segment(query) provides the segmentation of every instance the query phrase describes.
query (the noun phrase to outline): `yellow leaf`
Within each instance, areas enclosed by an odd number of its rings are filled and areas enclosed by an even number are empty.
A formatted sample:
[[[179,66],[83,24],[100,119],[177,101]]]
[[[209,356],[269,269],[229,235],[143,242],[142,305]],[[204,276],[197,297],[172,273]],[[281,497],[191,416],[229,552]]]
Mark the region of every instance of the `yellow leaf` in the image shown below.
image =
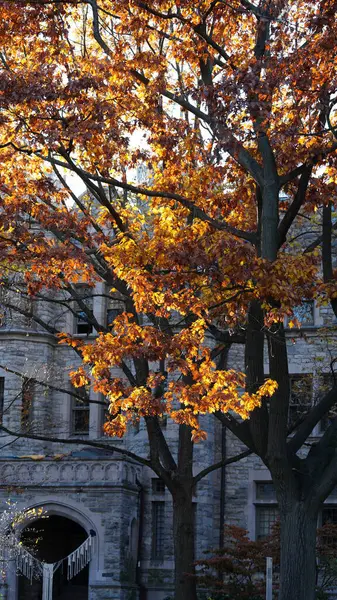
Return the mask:
[[[42,460],[44,460],[46,457],[46,455],[43,455],[34,454],[30,455],[22,455],[18,457],[24,459],[29,459],[37,461]]]

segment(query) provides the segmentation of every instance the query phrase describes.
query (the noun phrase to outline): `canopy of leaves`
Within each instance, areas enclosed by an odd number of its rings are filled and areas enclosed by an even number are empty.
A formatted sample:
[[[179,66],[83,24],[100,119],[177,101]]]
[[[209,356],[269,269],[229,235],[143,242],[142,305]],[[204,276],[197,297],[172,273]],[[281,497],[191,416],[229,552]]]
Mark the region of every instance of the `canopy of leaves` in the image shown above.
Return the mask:
[[[129,419],[169,413],[176,422],[191,425],[195,439],[202,437],[197,418],[200,413],[234,410],[243,418],[277,388],[271,380],[253,392],[239,395],[244,383],[243,374],[216,368],[214,360],[243,331],[248,307],[256,299],[263,307],[266,328],[284,319],[303,298],[325,301],[337,294],[334,278],[324,283],[319,270],[315,229],[310,252],[304,252],[303,244],[289,241],[288,231],[301,210],[302,218],[310,220],[319,208],[335,200],[337,179],[334,128],[334,96],[336,88],[336,26],[334,1],[279,0],[254,3],[245,0],[155,1],[124,0],[12,1],[0,3],[0,82],[1,222],[0,257],[5,268],[23,272],[30,294],[37,298],[47,289],[61,294],[79,282],[91,285],[104,280],[125,309],[108,332],[94,323],[100,334],[92,346],[63,336],[62,341],[73,345],[84,361],[84,367],[72,374],[75,386],[93,382],[96,390],[109,397],[111,417],[105,431],[122,436]],[[264,240],[268,219],[278,220],[277,254],[266,251]],[[72,173],[88,191],[83,197],[70,190],[66,174]],[[269,189],[279,198],[275,214],[265,214]],[[117,379],[110,375],[112,366],[121,366],[126,377]],[[176,374],[167,390],[162,390],[167,371]],[[134,368],[128,369],[127,360],[132,359]]]

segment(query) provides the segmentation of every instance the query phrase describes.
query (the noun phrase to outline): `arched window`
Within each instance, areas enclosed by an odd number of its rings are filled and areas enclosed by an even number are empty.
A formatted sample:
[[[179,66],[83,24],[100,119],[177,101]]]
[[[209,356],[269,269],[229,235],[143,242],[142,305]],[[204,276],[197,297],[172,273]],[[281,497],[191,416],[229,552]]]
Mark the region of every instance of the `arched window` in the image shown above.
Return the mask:
[[[130,540],[129,545],[130,555],[136,564],[138,552],[139,529],[139,524],[138,519],[134,518],[131,523],[130,532]]]

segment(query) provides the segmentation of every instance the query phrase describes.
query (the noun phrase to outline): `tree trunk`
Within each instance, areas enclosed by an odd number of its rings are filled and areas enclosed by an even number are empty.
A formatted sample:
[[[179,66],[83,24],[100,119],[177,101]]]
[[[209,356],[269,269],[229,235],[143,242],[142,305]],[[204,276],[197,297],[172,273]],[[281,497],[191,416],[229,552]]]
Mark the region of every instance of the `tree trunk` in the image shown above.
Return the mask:
[[[194,513],[194,508],[192,500],[192,488],[190,485],[187,490],[185,487],[183,491],[176,491],[173,495],[173,527],[174,543],[175,565],[175,591],[174,600],[196,600],[196,581],[193,576],[195,572],[194,565],[195,556],[194,555],[195,532]]]
[[[281,537],[280,576],[280,589],[279,600],[314,600],[315,596],[316,568],[316,541],[317,515],[316,511],[310,510],[307,503],[297,501],[287,510],[281,511],[280,518]]]

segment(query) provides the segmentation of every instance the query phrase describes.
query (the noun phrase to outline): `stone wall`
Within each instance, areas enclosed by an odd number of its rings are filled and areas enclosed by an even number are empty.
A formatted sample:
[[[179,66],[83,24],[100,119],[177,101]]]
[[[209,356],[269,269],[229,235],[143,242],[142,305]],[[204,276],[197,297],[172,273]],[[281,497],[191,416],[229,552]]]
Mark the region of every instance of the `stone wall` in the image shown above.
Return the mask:
[[[136,600],[138,592],[136,577],[137,558],[141,561],[137,573],[147,590],[147,600],[161,600],[172,593],[173,563],[172,504],[168,490],[158,495],[153,493],[152,481],[156,476],[150,471],[116,453],[110,454],[86,449],[79,436],[77,445],[66,444],[70,434],[71,397],[64,392],[37,385],[34,394],[34,402],[30,432],[65,439],[65,444],[7,436],[1,437],[0,460],[0,503],[4,504],[9,497],[15,500],[19,508],[44,505],[47,510],[66,515],[97,532],[97,555],[90,568],[90,600]],[[12,320],[11,327],[0,327],[0,365],[58,388],[69,389],[68,372],[80,362],[72,349],[58,345],[54,337],[35,328],[15,328]],[[329,370],[330,353],[335,353],[335,320],[327,308],[323,307],[315,311],[315,322],[318,326],[287,332],[291,374],[314,373],[315,381]],[[255,533],[255,483],[269,478],[269,473],[257,458],[251,456],[226,468],[225,489],[225,521],[247,527],[253,537]],[[195,494],[197,532],[196,557],[201,558],[204,550],[219,546],[221,470],[210,474],[199,482]],[[82,440],[98,440],[120,449],[127,449],[144,457],[148,455],[146,432],[142,422],[138,430],[131,427],[124,440],[108,439],[101,435],[102,406],[91,404],[90,431]],[[5,377],[5,390],[3,424],[14,432],[21,433],[22,377],[2,369],[0,375]],[[221,427],[211,415],[202,419],[209,438],[195,447],[195,474],[221,459]],[[164,557],[159,561],[152,558],[152,502],[165,501]],[[38,309],[45,320],[61,329],[73,330],[73,320],[56,305],[40,303]],[[243,451],[242,444],[227,431],[226,436],[226,451],[228,458]],[[177,427],[168,420],[164,433],[175,455],[177,451]],[[243,369],[243,350],[239,346],[230,350],[230,367]],[[134,533],[137,528],[143,530],[139,557],[135,551]],[[94,310],[101,319],[106,311],[101,298]],[[41,455],[41,461],[25,458],[33,455]],[[141,499],[143,503],[143,513],[139,513]]]

